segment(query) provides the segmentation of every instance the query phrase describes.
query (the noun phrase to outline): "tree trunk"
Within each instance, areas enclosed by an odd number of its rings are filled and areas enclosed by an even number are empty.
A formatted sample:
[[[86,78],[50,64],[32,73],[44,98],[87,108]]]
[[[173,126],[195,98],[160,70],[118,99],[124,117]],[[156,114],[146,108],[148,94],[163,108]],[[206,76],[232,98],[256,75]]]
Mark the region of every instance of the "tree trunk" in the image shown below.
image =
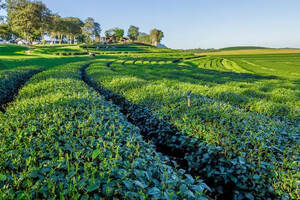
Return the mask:
[[[61,46],[62,42],[62,34],[60,34],[59,37],[59,43]]]

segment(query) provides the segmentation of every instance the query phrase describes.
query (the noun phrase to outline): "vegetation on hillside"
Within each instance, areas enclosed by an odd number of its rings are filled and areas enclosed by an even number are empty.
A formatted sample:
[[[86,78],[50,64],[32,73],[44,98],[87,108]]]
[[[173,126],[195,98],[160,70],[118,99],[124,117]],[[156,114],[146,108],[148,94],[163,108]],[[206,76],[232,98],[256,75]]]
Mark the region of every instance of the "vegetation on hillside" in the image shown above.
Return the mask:
[[[92,90],[81,79],[81,70],[84,63],[75,63],[70,65],[59,66],[34,76],[19,93],[17,99],[7,110],[5,114],[0,116],[0,139],[1,143],[0,152],[0,196],[4,199],[38,199],[42,198],[93,199],[105,198],[144,199],[186,199],[197,198],[206,199],[203,193],[207,187],[201,180],[196,180],[182,170],[176,171],[166,164],[168,160],[155,152],[152,146],[143,141],[138,129],[128,122],[123,115],[119,113],[119,109]]]
[[[219,50],[223,51],[236,50],[245,50],[260,49],[271,49],[266,47],[252,46],[236,46],[234,47],[227,47],[219,49]]]
[[[147,138],[151,138],[153,143],[171,152],[179,152],[173,156],[183,159],[191,173],[199,175],[209,182],[212,189],[220,195],[228,193],[230,184],[232,199],[277,198],[281,196],[288,198],[298,198],[297,190],[297,173],[299,166],[296,161],[299,156],[299,119],[300,115],[299,92],[299,87],[292,76],[283,79],[270,75],[258,75],[244,67],[229,59],[209,58],[205,57],[186,61],[177,65],[172,62],[166,64],[165,57],[158,59],[150,58],[147,62],[142,58],[118,59],[108,64],[100,60],[86,70],[93,83],[103,89],[103,94],[121,106],[132,122],[138,124],[143,131]],[[188,109],[186,97],[189,90],[192,94],[192,107]],[[279,55],[281,60],[287,59],[297,61],[298,57],[292,58]],[[265,63],[272,63],[267,57],[261,56]],[[122,96],[126,100],[122,101],[118,95]],[[167,120],[167,122],[161,122],[157,119]],[[146,106],[150,110],[143,110]]]
[[[0,45],[0,101],[1,105],[0,120],[0,193],[2,199],[59,198],[80,198],[177,199],[208,199],[207,195],[214,199],[299,199],[299,179],[300,140],[299,136],[300,102],[299,70],[300,57],[298,53],[242,55],[216,55],[206,54],[196,55],[192,53],[169,49],[160,49],[152,46],[134,44],[81,45],[42,45],[29,48],[12,45]],[[94,52],[97,56],[93,57],[76,53]]]

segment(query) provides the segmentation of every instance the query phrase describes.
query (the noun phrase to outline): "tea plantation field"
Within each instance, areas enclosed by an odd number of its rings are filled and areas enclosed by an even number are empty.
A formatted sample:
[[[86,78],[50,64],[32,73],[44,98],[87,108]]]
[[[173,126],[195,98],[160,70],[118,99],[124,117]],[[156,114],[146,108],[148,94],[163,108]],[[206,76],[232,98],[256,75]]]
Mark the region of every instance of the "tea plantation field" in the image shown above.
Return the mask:
[[[60,46],[39,46],[29,49],[24,47],[1,45],[0,51],[0,199],[261,199],[300,199],[300,54],[293,52],[286,53],[240,54],[195,54],[134,44],[95,47],[70,45]],[[96,57],[89,57],[87,52],[94,52]]]

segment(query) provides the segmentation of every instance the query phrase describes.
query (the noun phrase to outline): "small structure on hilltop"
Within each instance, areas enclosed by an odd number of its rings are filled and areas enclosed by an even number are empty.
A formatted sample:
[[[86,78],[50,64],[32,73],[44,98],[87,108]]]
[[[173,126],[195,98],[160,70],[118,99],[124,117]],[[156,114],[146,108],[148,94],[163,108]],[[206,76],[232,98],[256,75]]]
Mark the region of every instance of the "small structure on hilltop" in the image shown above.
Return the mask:
[[[125,37],[124,37],[119,41],[124,44],[130,43],[130,42],[129,38]]]
[[[105,43],[107,44],[116,43],[116,39],[115,39],[114,35],[108,35],[110,36],[106,37]]]

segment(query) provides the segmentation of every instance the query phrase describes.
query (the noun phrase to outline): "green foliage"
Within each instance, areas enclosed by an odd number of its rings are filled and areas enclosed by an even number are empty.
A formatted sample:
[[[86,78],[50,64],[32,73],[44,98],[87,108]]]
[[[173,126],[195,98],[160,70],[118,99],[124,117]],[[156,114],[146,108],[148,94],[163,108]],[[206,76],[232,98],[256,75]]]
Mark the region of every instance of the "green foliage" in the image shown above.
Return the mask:
[[[87,18],[84,25],[82,29],[83,33],[83,34],[86,38],[86,42],[90,44],[90,43],[94,43],[96,40],[96,38],[100,36],[101,30],[100,24],[96,22],[95,21],[93,18],[89,17],[90,18]]]
[[[36,75],[21,89],[17,98],[6,109],[6,113],[0,113],[0,199],[59,198],[64,199],[113,198],[138,199],[202,199],[207,186],[194,176],[190,176],[182,170],[174,170],[168,164],[178,165],[154,151],[153,146],[145,143],[140,135],[142,134],[167,155],[174,156],[181,161],[176,163],[186,167],[187,173],[201,176],[211,187],[216,197],[234,199],[299,199],[299,162],[300,158],[299,129],[300,110],[299,97],[299,54],[202,56],[171,50],[163,50],[150,46],[134,44],[114,44],[99,47],[92,45],[85,46],[65,45],[35,47],[28,55],[23,52],[28,48],[11,45],[0,45],[1,67],[1,90],[7,93],[18,84],[23,83],[31,76],[31,72],[41,68],[21,66],[41,66],[45,69],[64,64]],[[86,52],[86,48],[92,52],[107,54],[97,56],[98,60],[86,70],[91,85],[101,90],[104,96],[120,106],[120,110],[90,88],[81,80],[80,69],[84,63],[68,64],[77,61],[87,61],[91,59],[86,56],[67,57],[71,54]],[[191,91],[191,108],[187,108],[187,91]],[[126,120],[125,116],[138,127],[138,129]],[[56,56],[57,53],[67,55],[63,57]]]
[[[229,47],[218,49],[223,51],[234,50],[245,50],[260,49],[270,49],[266,47],[252,46],[238,46],[234,47]]]
[[[150,36],[150,41],[151,41],[153,45],[157,46],[157,44],[161,42],[161,41],[164,36],[164,35],[162,31],[157,29],[154,29],[150,31],[150,35],[149,38]]]
[[[138,43],[131,43],[127,44],[119,43],[109,44],[85,45],[81,45],[79,46],[83,49],[87,49],[90,51],[92,51],[98,53],[112,53],[116,54],[129,53],[142,53],[140,54],[147,53],[151,54],[154,53],[160,53],[158,54],[165,53],[175,53],[178,51],[171,49],[160,49],[151,45],[140,43],[136,42]]]
[[[21,67],[30,66],[40,66],[44,69],[50,68],[54,66],[61,65],[67,63],[90,60],[87,56],[72,56],[76,53],[87,52],[77,46],[73,45],[52,45],[38,46],[34,49],[16,45],[0,45],[0,71],[9,69],[13,69]],[[60,53],[68,53],[68,57],[64,57],[56,56],[57,53],[62,54]],[[69,55],[70,51],[73,54]]]
[[[82,81],[80,71],[84,63],[76,63],[68,65],[59,66],[35,75],[20,92],[15,102],[8,108],[6,113],[0,115],[0,195],[2,199],[98,199],[102,198],[109,199],[115,198],[134,199],[206,199],[203,193],[208,187],[200,180],[196,180],[182,170],[176,171],[168,165],[170,161],[155,152],[150,144],[144,142],[138,129],[128,122],[125,117],[119,112],[119,108],[106,101]]]
[[[117,28],[110,29],[105,31],[106,40],[107,39],[112,39],[114,43],[116,40],[117,42],[121,40],[123,38],[124,34],[124,30],[120,28],[116,27]]]
[[[9,1],[7,6],[8,14],[8,20],[11,30],[16,33],[24,39],[25,39],[30,42],[31,42],[39,36],[41,35],[41,29],[44,29],[43,26],[48,20],[50,13],[49,9],[41,2],[35,2],[24,0],[22,1]]]
[[[69,42],[67,43],[72,44],[73,44],[76,38],[82,34],[82,28],[84,24],[79,18],[71,17],[67,17],[69,18],[63,18],[64,34],[66,35]],[[91,34],[98,34],[98,30],[93,30],[95,31]],[[95,28],[96,26],[94,21],[94,23],[94,29],[97,29]],[[87,33],[88,32],[84,32],[85,36]],[[87,24],[84,25],[87,26]],[[90,37],[90,35],[87,36]],[[60,28],[62,28],[61,26]],[[85,28],[84,30],[86,30]]]
[[[135,26],[130,26],[128,30],[128,36],[132,41],[136,41],[138,39],[139,33],[139,28]]]
[[[144,33],[140,33],[137,39],[138,42],[146,43],[147,44],[151,44],[151,42],[150,35]]]
[[[117,41],[119,41],[123,38],[124,34],[124,30],[117,27],[113,29],[113,33],[115,38],[116,38]]]
[[[25,53],[23,52],[29,49],[26,47],[15,45],[0,45],[0,56],[11,56],[10,58],[14,58],[12,56],[16,56],[16,55],[24,53],[23,54]],[[4,61],[3,57],[2,59],[1,57],[1,61]]]
[[[9,40],[12,38],[12,32],[7,24],[0,24],[0,38],[1,38],[8,41]]]
[[[33,75],[41,71],[41,68],[32,66],[27,66],[29,67],[23,67],[15,69],[9,70],[4,70],[0,71],[0,109],[2,109],[4,104],[12,100],[13,97],[16,93],[19,87],[28,79]]]
[[[230,185],[234,199],[253,198],[261,199],[270,198],[277,199],[281,198],[295,199],[299,198],[298,187],[298,177],[300,152],[299,135],[299,87],[290,80],[283,80],[273,77],[256,75],[235,62],[230,60],[206,57],[193,59],[177,64],[165,63],[165,57],[149,58],[145,55],[140,55],[139,59],[126,58],[116,60],[108,65],[102,60],[86,69],[93,84],[103,87],[103,94],[122,107],[127,112],[129,117],[155,144],[169,148],[171,152],[183,152],[190,171],[208,179],[215,192],[221,194],[227,190],[226,185]],[[186,97],[187,91],[192,91],[192,108],[188,108],[186,104]],[[283,92],[289,95],[279,95]],[[270,90],[272,95],[267,95]],[[124,99],[120,98],[120,94]]]

